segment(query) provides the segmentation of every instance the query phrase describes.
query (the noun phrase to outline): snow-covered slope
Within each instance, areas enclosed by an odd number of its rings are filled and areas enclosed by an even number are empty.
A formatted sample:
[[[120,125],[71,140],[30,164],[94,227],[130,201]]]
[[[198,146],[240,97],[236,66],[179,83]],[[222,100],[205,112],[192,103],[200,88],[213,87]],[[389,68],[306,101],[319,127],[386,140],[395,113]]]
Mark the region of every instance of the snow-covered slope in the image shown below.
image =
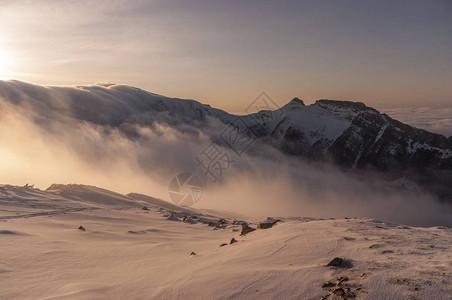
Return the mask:
[[[449,299],[452,292],[452,229],[445,227],[423,228],[384,223],[369,219],[313,219],[304,217],[284,218],[270,229],[259,229],[241,236],[242,223],[246,221],[252,229],[277,219],[249,219],[220,212],[209,212],[179,207],[148,196],[136,194],[122,195],[92,186],[72,185],[54,185],[46,191],[25,187],[1,186],[0,191],[0,299],[292,299],[344,299],[356,297],[360,299]],[[344,259],[339,266],[327,266],[335,257]]]

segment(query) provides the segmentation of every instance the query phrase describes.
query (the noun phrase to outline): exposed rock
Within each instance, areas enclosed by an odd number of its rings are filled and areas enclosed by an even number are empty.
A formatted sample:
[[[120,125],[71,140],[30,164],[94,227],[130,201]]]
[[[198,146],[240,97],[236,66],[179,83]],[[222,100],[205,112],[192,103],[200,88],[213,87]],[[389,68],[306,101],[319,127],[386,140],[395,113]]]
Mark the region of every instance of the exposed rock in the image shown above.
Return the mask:
[[[341,276],[337,278],[336,277],[337,283],[338,286],[342,285],[342,283],[346,282],[350,279],[349,278],[345,276]]]
[[[335,267],[340,268],[352,268],[353,266],[352,262],[349,260],[344,259],[337,257],[330,261],[327,266]]]
[[[170,215],[167,219],[167,220],[176,221],[181,221],[176,217],[175,217],[174,213],[170,213]]]
[[[79,226],[79,228],[78,229],[82,231],[86,231],[86,230],[83,226]]]
[[[337,287],[339,288],[335,288],[332,292],[333,294],[342,298],[343,299],[355,298],[356,296],[356,294],[352,292],[351,292],[349,288]]]
[[[322,288],[337,287],[343,286],[343,283],[348,281],[349,279],[349,278],[345,276],[341,276],[336,278],[336,282],[329,281],[323,284],[322,287]]]
[[[298,105],[305,106],[304,102],[300,99],[297,97],[293,98],[289,103],[291,105]]]
[[[276,220],[272,222],[259,223],[257,227],[259,229],[267,229],[271,228],[279,222],[281,222],[281,220]]]
[[[242,221],[234,220],[233,220],[232,223],[232,225],[241,225],[247,222]]]
[[[323,284],[322,287],[323,288],[335,287],[336,285],[335,283],[331,282],[327,282]]]
[[[0,230],[0,234],[3,235],[20,235],[22,234],[13,231],[7,230]]]
[[[342,265],[343,261],[343,259],[338,257],[335,258],[326,265],[329,266],[340,267]]]
[[[283,139],[283,141],[281,146],[283,151],[291,155],[302,155],[306,151],[309,141],[305,134],[301,129],[296,126],[291,126],[287,129]]]
[[[231,239],[229,244],[232,244],[237,242],[238,241],[234,238]]]
[[[190,257],[197,255],[195,252],[191,252],[190,255]]]
[[[241,234],[240,235],[242,236],[247,234],[256,230],[255,228],[252,228],[247,225],[249,224],[243,223],[242,226]]]
[[[219,246],[221,247],[229,245],[226,243],[224,243]]]
[[[336,278],[336,282],[330,281],[327,282],[322,285],[322,288],[329,288],[329,293],[321,298],[325,300],[330,299],[351,299],[356,298],[356,293],[362,289],[361,285],[360,285],[352,290],[352,287],[346,283],[349,279],[347,276],[341,276]]]
[[[148,211],[149,210],[148,207],[144,206],[143,205],[142,210]]]

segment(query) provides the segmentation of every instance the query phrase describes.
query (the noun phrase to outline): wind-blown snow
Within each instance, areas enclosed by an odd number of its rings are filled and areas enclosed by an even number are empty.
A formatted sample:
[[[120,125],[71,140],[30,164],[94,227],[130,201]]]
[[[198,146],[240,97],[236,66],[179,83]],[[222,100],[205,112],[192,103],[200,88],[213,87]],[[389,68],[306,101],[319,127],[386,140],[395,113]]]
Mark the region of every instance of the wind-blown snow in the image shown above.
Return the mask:
[[[6,299],[174,299],[178,298],[211,299],[319,299],[323,296],[331,297],[342,289],[348,289],[360,299],[449,299],[452,292],[452,230],[445,227],[420,228],[380,222],[369,219],[340,219],[284,218],[271,229],[260,229],[240,237],[240,225],[233,225],[233,220],[250,221],[252,227],[266,218],[251,219],[241,216],[170,206],[155,198],[134,194],[127,196],[94,187],[77,185],[55,186],[47,191],[8,186],[0,187],[0,296]],[[325,266],[335,257],[344,258],[347,263],[344,268]],[[233,237],[237,243],[228,244]]]

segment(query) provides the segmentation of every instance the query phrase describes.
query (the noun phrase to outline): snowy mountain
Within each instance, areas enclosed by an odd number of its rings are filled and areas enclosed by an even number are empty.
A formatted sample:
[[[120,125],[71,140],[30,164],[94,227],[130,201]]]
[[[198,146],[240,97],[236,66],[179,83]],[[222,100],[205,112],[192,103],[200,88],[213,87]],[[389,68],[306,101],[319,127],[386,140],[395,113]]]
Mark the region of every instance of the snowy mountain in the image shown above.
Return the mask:
[[[44,127],[53,122],[69,119],[73,119],[102,126],[107,130],[116,129],[132,140],[139,138],[141,128],[151,128],[163,124],[186,134],[196,136],[202,133],[218,144],[227,147],[228,143],[220,136],[224,128],[232,124],[239,135],[253,139],[256,144],[247,152],[251,154],[259,152],[257,145],[269,145],[288,155],[316,162],[330,162],[345,169],[354,170],[369,170],[390,173],[390,179],[405,178],[418,182],[446,199],[450,199],[452,182],[452,139],[404,124],[359,102],[320,100],[308,107],[297,97],[279,109],[261,111],[246,115],[233,115],[226,112],[195,101],[164,97],[125,85],[105,84],[90,86],[68,87],[45,87],[17,81],[0,81],[0,94],[1,102],[31,112],[35,123]]]
[[[449,187],[452,182],[452,137],[447,138],[443,135],[431,133],[402,123],[361,103],[344,101],[324,100],[318,100],[314,105],[304,106],[300,100],[294,100],[280,109],[284,112],[284,116],[277,126],[266,128],[270,138],[279,142],[271,142],[285,152],[313,160],[330,161],[345,168],[364,170],[371,170],[401,174],[420,182],[445,198],[451,199],[451,191]]]

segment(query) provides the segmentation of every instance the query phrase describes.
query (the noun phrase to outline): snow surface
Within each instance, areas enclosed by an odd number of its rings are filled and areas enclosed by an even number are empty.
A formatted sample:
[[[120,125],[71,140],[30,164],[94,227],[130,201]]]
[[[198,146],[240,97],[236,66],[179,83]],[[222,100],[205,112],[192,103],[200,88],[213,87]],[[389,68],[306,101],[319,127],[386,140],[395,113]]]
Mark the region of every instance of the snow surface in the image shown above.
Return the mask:
[[[43,191],[29,187],[0,186],[0,298],[5,299],[293,299],[334,299],[334,292],[346,287],[360,299],[452,299],[452,229],[445,227],[423,228],[384,223],[369,219],[313,219],[306,217],[285,218],[270,229],[260,229],[240,237],[241,225],[233,225],[233,219],[244,221],[243,217],[228,213],[182,208],[158,199],[138,194],[122,195],[92,186],[74,185],[53,185],[49,190]],[[335,257],[344,258],[348,265],[343,268],[325,266]],[[256,228],[256,222],[265,221],[266,218],[250,220],[250,226]],[[239,242],[228,244],[233,237]],[[330,282],[333,287],[321,287]]]

